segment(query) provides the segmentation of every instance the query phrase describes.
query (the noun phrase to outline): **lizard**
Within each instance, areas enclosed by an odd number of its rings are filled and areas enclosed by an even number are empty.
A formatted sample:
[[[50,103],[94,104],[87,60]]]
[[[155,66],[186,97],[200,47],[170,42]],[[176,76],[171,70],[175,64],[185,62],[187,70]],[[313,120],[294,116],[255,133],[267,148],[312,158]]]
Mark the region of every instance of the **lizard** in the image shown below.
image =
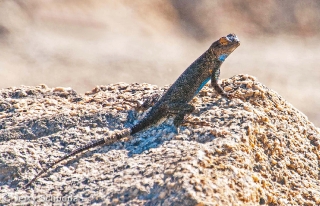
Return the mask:
[[[25,189],[32,184],[36,179],[62,161],[77,154],[95,147],[103,145],[109,145],[121,140],[122,139],[133,135],[154,125],[156,125],[162,122],[170,116],[174,116],[173,123],[176,128],[183,122],[185,115],[192,113],[195,109],[195,107],[189,103],[199,92],[209,80],[211,80],[211,84],[215,91],[225,97],[230,98],[234,97],[229,93],[225,92],[219,83],[220,67],[225,60],[240,44],[238,37],[234,34],[229,34],[212,43],[208,50],[206,51],[189,66],[162,96],[158,97],[158,101],[150,101],[155,103],[146,113],[144,117],[131,127],[114,131],[111,135],[91,142],[83,146],[72,151],[43,169],[32,179],[25,185]]]

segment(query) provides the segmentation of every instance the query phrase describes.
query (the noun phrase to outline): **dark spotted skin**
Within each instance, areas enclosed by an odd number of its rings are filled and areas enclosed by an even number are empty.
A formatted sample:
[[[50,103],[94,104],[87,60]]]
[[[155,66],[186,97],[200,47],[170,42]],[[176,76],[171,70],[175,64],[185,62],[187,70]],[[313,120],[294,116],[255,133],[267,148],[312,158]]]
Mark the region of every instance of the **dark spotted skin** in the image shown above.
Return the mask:
[[[193,98],[211,78],[211,84],[215,90],[220,94],[227,97],[231,97],[231,95],[225,92],[218,82],[220,74],[220,66],[224,61],[240,44],[240,42],[235,34],[230,34],[225,37],[222,37],[211,45],[208,50],[204,53],[187,68],[164,94],[159,99],[148,112],[143,119],[130,128],[119,131],[115,131],[112,135],[92,142],[73,151],[50,165],[35,176],[30,182],[25,185],[26,188],[33,183],[38,177],[60,162],[81,152],[100,145],[109,145],[131,135],[135,134],[156,124],[164,120],[170,116],[174,116],[174,124],[177,128],[182,123],[186,114],[191,114],[195,107],[188,103],[193,99]]]

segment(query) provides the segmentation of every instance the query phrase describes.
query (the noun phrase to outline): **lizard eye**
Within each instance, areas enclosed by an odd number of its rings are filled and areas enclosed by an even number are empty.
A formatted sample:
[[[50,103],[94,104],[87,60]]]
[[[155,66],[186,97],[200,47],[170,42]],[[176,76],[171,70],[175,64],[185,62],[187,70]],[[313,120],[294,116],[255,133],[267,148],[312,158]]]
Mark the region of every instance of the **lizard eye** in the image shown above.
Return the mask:
[[[222,45],[226,45],[230,42],[229,41],[226,37],[222,37],[219,39],[219,43]]]

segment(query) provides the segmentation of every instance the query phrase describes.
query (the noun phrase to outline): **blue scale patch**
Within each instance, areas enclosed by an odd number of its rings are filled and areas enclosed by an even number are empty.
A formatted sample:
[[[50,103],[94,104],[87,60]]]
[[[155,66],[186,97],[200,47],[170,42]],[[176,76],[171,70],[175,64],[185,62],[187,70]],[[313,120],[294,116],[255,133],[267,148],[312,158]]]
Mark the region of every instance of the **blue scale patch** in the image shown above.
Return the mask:
[[[221,54],[219,57],[220,62],[221,61],[223,61],[229,56],[227,54]]]
[[[198,94],[199,92],[210,79],[210,77],[208,78],[202,82],[198,89],[197,90],[194,96]]]

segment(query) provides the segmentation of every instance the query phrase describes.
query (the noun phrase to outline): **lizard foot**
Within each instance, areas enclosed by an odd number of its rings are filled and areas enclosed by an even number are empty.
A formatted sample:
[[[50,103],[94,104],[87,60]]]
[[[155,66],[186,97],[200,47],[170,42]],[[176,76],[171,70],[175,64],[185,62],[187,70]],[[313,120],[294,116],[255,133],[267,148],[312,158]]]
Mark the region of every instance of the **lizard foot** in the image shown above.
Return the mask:
[[[225,97],[229,99],[237,98],[237,95],[232,94],[227,92],[223,92],[222,94],[221,92],[221,96]]]
[[[148,109],[150,107],[151,107],[160,99],[161,95],[159,94],[153,94],[153,95],[147,98],[146,98],[144,102],[137,101],[136,104],[137,102],[136,110],[139,111],[144,111]]]
[[[171,103],[169,104],[168,105],[168,113],[170,114],[174,114],[175,116],[174,120],[173,122],[175,127],[177,128],[181,125],[184,120],[185,115],[192,113],[195,109],[195,107],[194,106],[190,104],[180,103]]]

